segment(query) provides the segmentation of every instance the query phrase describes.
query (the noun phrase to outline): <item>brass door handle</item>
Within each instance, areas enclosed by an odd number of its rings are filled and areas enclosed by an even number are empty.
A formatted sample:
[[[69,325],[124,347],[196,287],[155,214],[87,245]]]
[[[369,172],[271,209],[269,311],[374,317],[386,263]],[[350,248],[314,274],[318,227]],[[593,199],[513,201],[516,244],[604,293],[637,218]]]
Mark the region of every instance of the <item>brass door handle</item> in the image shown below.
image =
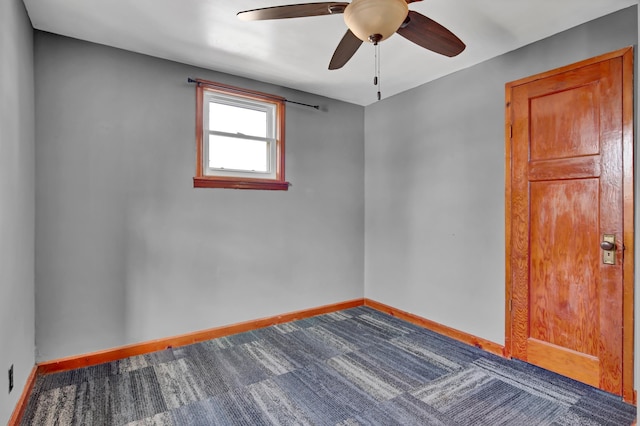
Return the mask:
[[[602,260],[604,264],[615,265],[616,253],[615,234],[604,234],[601,241],[600,246],[603,251],[602,254],[603,258]]]
[[[614,243],[610,241],[603,241],[600,243],[600,247],[604,250],[613,250],[615,247],[615,243]]]

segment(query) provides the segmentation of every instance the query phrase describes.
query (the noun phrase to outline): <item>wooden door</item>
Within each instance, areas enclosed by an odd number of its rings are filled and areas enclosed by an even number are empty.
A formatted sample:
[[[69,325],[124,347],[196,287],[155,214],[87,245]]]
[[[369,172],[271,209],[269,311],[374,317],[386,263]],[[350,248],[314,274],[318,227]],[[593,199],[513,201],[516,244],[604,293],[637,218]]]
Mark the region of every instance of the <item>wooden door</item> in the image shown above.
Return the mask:
[[[632,368],[624,376],[632,394],[633,367],[625,364],[631,362],[633,337],[625,327],[633,328],[633,253],[633,181],[632,52],[630,48],[530,78],[507,84],[507,294],[508,300],[507,327],[507,351],[511,356],[619,395],[623,394],[623,368]],[[604,264],[601,243],[606,233],[615,236],[614,264]]]

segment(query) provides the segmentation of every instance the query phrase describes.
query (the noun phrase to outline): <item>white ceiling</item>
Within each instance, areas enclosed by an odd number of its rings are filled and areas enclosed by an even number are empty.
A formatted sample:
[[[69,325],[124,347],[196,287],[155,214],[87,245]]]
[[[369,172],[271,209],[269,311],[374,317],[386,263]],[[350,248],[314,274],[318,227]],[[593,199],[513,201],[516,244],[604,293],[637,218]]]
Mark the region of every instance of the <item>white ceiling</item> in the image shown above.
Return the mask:
[[[327,69],[329,61],[346,28],[341,15],[266,21],[244,22],[234,16],[240,11],[270,6],[305,2],[300,0],[67,0],[23,0],[33,24],[37,29],[276,84],[366,106],[376,101],[376,90],[373,85],[374,53],[372,45],[365,43],[342,69],[331,71]],[[381,44],[381,85],[383,98],[412,88],[452,72],[462,69],[601,16],[638,3],[638,0],[425,0],[410,4],[409,8],[430,17],[449,29],[466,43],[467,49],[454,59],[441,56],[419,47],[396,34]]]

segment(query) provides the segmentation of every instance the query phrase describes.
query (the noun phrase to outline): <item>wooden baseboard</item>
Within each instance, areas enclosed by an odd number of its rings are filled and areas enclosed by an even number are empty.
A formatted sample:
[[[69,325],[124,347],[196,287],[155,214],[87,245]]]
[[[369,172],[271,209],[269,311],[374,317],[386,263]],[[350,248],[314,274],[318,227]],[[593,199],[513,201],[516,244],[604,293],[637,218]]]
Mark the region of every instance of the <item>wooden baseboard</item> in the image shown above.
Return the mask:
[[[37,364],[37,374],[46,374],[65,371],[114,361],[128,357],[141,355],[173,347],[183,346],[208,340],[288,322],[364,305],[449,337],[464,343],[477,347],[500,356],[504,356],[504,347],[495,343],[449,327],[370,299],[356,299],[347,301],[250,321],[149,341],[49,361]]]
[[[417,315],[403,311],[373,300],[365,298],[364,305],[419,326],[430,330],[442,335],[449,337],[466,344],[474,346],[496,355],[504,357],[504,346],[498,344],[490,341],[458,330],[421,317]]]
[[[9,418],[8,426],[15,426],[19,425],[21,421],[25,411],[32,391],[36,380],[37,374],[37,368],[35,365],[28,377],[22,393],[18,401],[10,419]]]
[[[68,357],[45,362],[38,364],[38,374],[46,374],[65,371],[109,362],[133,356],[141,355],[173,347],[183,346],[230,335],[267,327],[283,323],[307,318],[363,305],[363,299],[352,300],[288,313],[209,329],[181,335],[158,339],[81,355]]]

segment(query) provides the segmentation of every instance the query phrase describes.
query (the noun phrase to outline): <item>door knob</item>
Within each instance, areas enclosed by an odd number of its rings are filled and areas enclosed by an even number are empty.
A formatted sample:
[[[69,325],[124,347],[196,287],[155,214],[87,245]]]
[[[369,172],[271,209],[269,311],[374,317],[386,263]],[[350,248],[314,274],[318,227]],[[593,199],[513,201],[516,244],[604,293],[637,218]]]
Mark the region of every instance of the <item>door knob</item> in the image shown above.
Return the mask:
[[[600,247],[604,250],[613,250],[615,247],[615,243],[614,243],[610,241],[603,241],[600,243]]]
[[[602,255],[603,253],[603,263],[612,265],[615,264],[616,253],[615,234],[604,234],[601,242],[600,246],[603,250]]]

